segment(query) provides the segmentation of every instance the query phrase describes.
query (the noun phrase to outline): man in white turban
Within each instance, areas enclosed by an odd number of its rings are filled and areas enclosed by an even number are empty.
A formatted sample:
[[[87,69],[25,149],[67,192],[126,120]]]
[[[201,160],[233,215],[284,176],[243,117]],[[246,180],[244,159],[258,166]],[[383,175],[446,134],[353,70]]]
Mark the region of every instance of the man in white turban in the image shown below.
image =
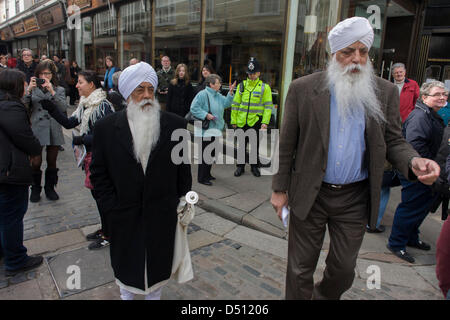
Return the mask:
[[[125,68],[119,79],[119,90],[127,104],[127,108],[96,123],[91,172],[91,180],[98,195],[98,205],[101,206],[110,223],[110,248],[111,262],[122,299],[133,299],[135,294],[145,295],[148,300],[160,299],[162,287],[166,284],[171,275],[177,217],[177,206],[180,198],[191,190],[192,178],[189,164],[175,164],[171,158],[172,150],[180,141],[171,141],[172,131],[186,128],[186,122],[183,118],[160,110],[159,104],[153,95],[159,81],[153,68],[144,62]]]
[[[381,187],[385,158],[409,180],[418,180],[425,184],[432,184],[439,175],[439,167],[434,161],[420,157],[417,153],[404,139],[401,134],[398,90],[395,85],[374,75],[369,56],[369,52],[373,39],[373,31],[366,18],[355,17],[340,22],[330,31],[329,38],[332,56],[326,71],[312,74],[292,81],[287,94],[279,148],[279,170],[272,180],[272,205],[281,219],[283,207],[289,207],[290,213],[286,299],[340,299],[341,295],[352,286],[356,262],[367,224],[374,229],[377,221]],[[330,240],[323,279],[314,285],[313,275],[319,258],[327,227]]]

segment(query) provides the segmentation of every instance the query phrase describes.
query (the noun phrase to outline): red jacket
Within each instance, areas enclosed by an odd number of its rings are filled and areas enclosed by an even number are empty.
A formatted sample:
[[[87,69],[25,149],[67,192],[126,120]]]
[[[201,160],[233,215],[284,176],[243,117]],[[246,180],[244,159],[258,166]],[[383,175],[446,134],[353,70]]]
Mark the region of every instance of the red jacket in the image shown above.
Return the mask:
[[[8,58],[7,65],[10,68],[16,68],[17,64],[17,59],[12,57],[9,60]]]
[[[404,122],[408,116],[410,112],[414,109],[416,102],[419,96],[419,92],[420,90],[418,84],[413,80],[405,78],[405,82],[400,95],[400,115],[402,119],[402,122]]]
[[[450,290],[450,218],[449,216],[442,226],[441,232],[436,245],[436,274],[439,281],[439,285],[445,297],[447,297]]]

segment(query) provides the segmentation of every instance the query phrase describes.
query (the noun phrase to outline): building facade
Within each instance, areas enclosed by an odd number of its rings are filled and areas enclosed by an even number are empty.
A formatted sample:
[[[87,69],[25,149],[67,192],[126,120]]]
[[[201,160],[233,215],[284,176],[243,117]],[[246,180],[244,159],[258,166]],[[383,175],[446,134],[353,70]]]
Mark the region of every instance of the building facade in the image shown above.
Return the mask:
[[[437,69],[428,64],[428,55],[440,40],[430,40],[429,48],[425,58],[422,44],[427,41],[425,28],[427,21],[425,14],[428,9],[426,1],[414,0],[186,0],[142,0],[132,1],[110,0],[32,0],[26,0],[22,10],[8,19],[0,20],[0,39],[14,55],[20,48],[29,47],[39,54],[57,54],[76,61],[84,69],[94,70],[101,76],[105,71],[105,56],[113,56],[116,65],[122,69],[128,66],[131,57],[150,63],[158,69],[162,56],[167,55],[171,58],[173,68],[179,63],[188,64],[190,77],[195,83],[199,78],[202,64],[209,64],[223,78],[224,84],[244,80],[247,61],[252,56],[256,57],[262,65],[262,79],[270,85],[273,90],[274,105],[281,106],[276,114],[280,120],[284,98],[290,82],[294,79],[324,69],[329,57],[327,34],[337,22],[348,17],[361,16],[368,18],[375,32],[375,40],[369,54],[377,74],[391,80],[391,65],[397,61],[407,64],[408,76],[422,83],[426,68]],[[0,0],[0,18],[6,15],[6,2],[9,10],[16,1]],[[442,74],[449,73],[445,66],[441,66]],[[436,34],[436,27],[430,33]]]

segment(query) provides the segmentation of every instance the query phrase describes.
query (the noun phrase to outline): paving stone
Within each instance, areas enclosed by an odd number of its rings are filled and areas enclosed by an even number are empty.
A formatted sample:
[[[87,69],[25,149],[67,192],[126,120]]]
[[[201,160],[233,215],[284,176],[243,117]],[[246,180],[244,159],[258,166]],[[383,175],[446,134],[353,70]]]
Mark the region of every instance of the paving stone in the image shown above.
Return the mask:
[[[52,234],[52,235],[41,237],[37,239],[30,240],[24,241],[24,245],[28,250],[28,254],[30,255],[54,251],[60,248],[78,243],[86,241],[82,234],[79,230],[70,230],[64,232]]]
[[[255,248],[266,251],[283,258],[287,258],[287,241],[253,230],[240,226],[239,226],[224,236],[228,238],[240,243],[255,247]]]
[[[194,217],[193,222],[194,223],[204,230],[205,230],[217,235],[222,236],[234,229],[238,225],[231,221],[218,216],[213,213],[206,213],[202,215]]]
[[[250,191],[238,193],[228,197],[221,198],[219,201],[225,204],[225,205],[233,207],[244,211],[248,213],[255,209],[266,201],[270,198],[265,194],[256,191],[250,190]]]
[[[40,289],[36,280],[30,280],[14,284],[16,285],[11,285],[0,290],[0,300],[42,300],[42,295]]]

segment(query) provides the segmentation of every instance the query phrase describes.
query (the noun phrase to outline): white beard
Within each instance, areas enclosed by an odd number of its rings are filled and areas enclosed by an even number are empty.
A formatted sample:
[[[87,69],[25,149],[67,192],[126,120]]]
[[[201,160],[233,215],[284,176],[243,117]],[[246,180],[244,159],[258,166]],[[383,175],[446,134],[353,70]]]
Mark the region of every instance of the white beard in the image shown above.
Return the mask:
[[[157,100],[151,100],[145,99],[138,103],[135,103],[131,98],[127,107],[127,116],[133,139],[134,153],[137,161],[141,164],[145,174],[145,172],[151,151],[155,146],[158,141],[160,134],[160,106]]]
[[[350,118],[357,113],[364,112],[365,116],[375,120],[380,123],[386,121],[376,94],[377,87],[376,82],[376,77],[369,59],[365,65],[355,65],[341,66],[334,55],[327,68],[327,76],[329,84],[333,87],[339,115],[345,119]],[[356,73],[350,72],[354,69],[358,69],[360,71]]]

